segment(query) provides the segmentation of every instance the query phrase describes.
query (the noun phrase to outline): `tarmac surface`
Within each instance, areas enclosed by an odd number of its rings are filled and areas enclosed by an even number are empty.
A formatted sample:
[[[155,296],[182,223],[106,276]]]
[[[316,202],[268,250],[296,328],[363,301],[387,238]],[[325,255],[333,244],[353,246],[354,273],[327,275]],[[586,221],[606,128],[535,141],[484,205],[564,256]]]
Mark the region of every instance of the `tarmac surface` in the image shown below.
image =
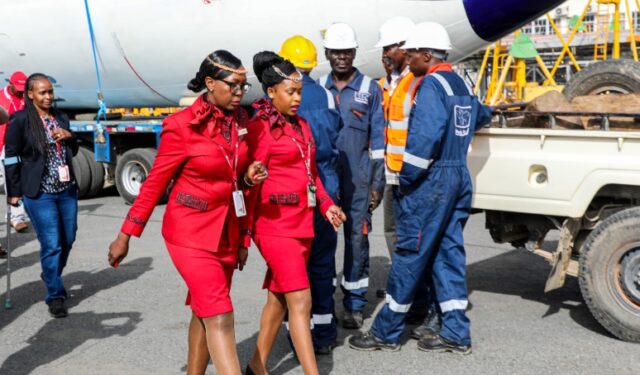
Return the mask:
[[[187,289],[168,257],[160,232],[164,205],[157,208],[141,239],[133,239],[128,257],[117,270],[107,266],[107,247],[117,233],[128,208],[118,196],[105,196],[80,202],[78,236],[64,274],[65,284],[71,295],[68,303],[70,315],[64,319],[51,319],[43,302],[44,288],[40,280],[39,247],[33,231],[12,235],[12,309],[6,311],[0,304],[0,375],[39,374],[179,374],[185,371],[187,326],[191,311],[183,305]],[[550,268],[544,260],[523,250],[512,250],[510,246],[494,244],[484,226],[484,216],[478,213],[470,219],[465,232],[468,256],[469,316],[472,322],[473,354],[465,357],[452,354],[432,354],[419,351],[406,331],[401,352],[356,352],[343,343],[355,331],[339,330],[340,344],[331,355],[317,358],[321,374],[628,374],[640,374],[640,345],[623,342],[611,336],[595,321],[581,297],[577,280],[571,277],[563,289],[546,294],[542,291]],[[232,295],[235,307],[238,350],[243,367],[251,356],[259,328],[259,316],[267,295],[261,288],[266,266],[257,249],[251,248],[248,267],[234,275]],[[375,296],[376,289],[384,287],[388,265],[387,252],[382,231],[382,209],[374,212],[374,229],[371,235],[371,281],[368,307],[365,311],[365,330],[371,324],[373,315],[383,302]],[[303,374],[281,330],[269,364],[272,375]],[[0,260],[0,303],[6,301],[6,260]],[[342,316],[341,292],[336,293],[337,316]],[[340,271],[342,250],[339,244],[337,264]],[[5,245],[4,223],[2,219],[0,237]],[[216,373],[211,364],[206,374]],[[553,238],[544,247],[554,247]]]

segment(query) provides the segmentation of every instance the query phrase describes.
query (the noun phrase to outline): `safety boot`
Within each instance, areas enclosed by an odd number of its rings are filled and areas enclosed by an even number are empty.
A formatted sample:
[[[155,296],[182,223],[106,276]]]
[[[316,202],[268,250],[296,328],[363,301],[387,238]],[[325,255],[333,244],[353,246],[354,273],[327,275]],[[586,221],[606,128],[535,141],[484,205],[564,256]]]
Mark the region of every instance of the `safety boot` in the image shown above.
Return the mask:
[[[357,350],[364,351],[372,351],[379,350],[390,351],[395,352],[400,350],[400,345],[386,342],[372,334],[370,331],[359,333],[349,338],[348,342],[350,347]]]
[[[358,329],[362,327],[363,323],[363,315],[362,311],[353,311],[345,310],[342,323],[343,328],[348,329]]]
[[[421,325],[415,328],[411,332],[411,337],[415,339],[419,340],[425,337],[434,337],[438,335],[440,330],[441,324],[441,319],[436,309],[430,307],[425,318]]]
[[[335,342],[331,344],[326,346],[314,346],[314,353],[317,355],[325,356],[326,355],[330,355],[335,347],[338,345]]]
[[[431,352],[450,352],[458,354],[465,355],[471,354],[472,350],[471,345],[467,345],[455,343],[450,341],[439,335],[433,337],[426,337],[419,340],[417,344],[418,349],[422,351]]]

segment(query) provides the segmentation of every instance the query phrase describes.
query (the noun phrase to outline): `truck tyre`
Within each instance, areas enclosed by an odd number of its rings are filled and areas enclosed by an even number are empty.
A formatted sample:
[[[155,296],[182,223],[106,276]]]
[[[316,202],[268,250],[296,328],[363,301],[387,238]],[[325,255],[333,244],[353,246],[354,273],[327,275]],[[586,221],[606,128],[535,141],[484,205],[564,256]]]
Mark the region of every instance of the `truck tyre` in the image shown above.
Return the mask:
[[[623,340],[640,343],[640,207],[635,207],[618,212],[599,223],[587,238],[580,256],[579,282],[583,297],[592,314],[601,325],[615,336]]]
[[[565,87],[563,93],[569,101],[578,96],[609,94],[624,94],[640,92],[640,63],[630,60],[612,60],[595,63],[589,65],[573,76]]]
[[[72,166],[78,190],[78,198],[81,199],[85,198],[88,191],[89,191],[91,182],[91,171],[90,167],[89,162],[85,154],[81,152],[82,148],[80,148],[77,154],[73,157],[72,162]]]
[[[146,179],[151,169],[156,153],[156,149],[144,148],[136,148],[128,151],[118,158],[116,166],[116,186],[120,195],[128,204],[132,204],[135,199],[138,195],[142,184]]]
[[[102,190],[104,183],[104,178],[105,172],[102,163],[97,162],[95,159],[94,152],[81,146],[79,152],[83,152],[86,159],[88,163],[91,173],[91,179],[90,186],[87,192],[84,197],[87,198],[92,198],[96,196]]]

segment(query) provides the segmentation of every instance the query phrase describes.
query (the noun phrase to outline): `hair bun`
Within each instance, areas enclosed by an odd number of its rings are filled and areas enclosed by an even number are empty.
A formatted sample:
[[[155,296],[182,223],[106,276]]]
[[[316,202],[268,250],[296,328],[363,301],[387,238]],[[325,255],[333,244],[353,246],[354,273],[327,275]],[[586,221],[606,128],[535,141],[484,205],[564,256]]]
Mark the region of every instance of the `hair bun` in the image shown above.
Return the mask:
[[[253,65],[254,71],[259,81],[263,84],[263,75],[266,70],[273,65],[278,64],[284,61],[284,59],[278,55],[271,51],[264,51],[256,54],[253,59]]]
[[[197,93],[201,91],[205,88],[205,85],[204,80],[201,73],[197,72],[194,78],[190,80],[187,86],[188,89],[196,93]]]

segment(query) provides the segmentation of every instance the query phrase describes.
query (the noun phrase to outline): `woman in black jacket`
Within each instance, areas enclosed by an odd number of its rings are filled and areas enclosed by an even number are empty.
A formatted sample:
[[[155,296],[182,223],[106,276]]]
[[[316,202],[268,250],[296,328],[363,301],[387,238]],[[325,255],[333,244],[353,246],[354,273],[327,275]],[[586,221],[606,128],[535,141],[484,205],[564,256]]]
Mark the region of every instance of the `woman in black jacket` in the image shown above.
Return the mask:
[[[52,108],[54,98],[53,87],[46,75],[38,73],[30,76],[26,83],[25,109],[12,115],[6,135],[5,156],[5,167],[8,203],[15,206],[23,203],[36,231],[41,248],[40,254],[42,270],[41,276],[47,288],[46,302],[52,316],[59,318],[67,316],[67,310],[64,304],[67,294],[62,281],[61,275],[67,261],[71,247],[75,239],[77,227],[77,189],[72,168],[72,159],[78,150],[78,143],[69,129],[69,120],[65,114]]]

